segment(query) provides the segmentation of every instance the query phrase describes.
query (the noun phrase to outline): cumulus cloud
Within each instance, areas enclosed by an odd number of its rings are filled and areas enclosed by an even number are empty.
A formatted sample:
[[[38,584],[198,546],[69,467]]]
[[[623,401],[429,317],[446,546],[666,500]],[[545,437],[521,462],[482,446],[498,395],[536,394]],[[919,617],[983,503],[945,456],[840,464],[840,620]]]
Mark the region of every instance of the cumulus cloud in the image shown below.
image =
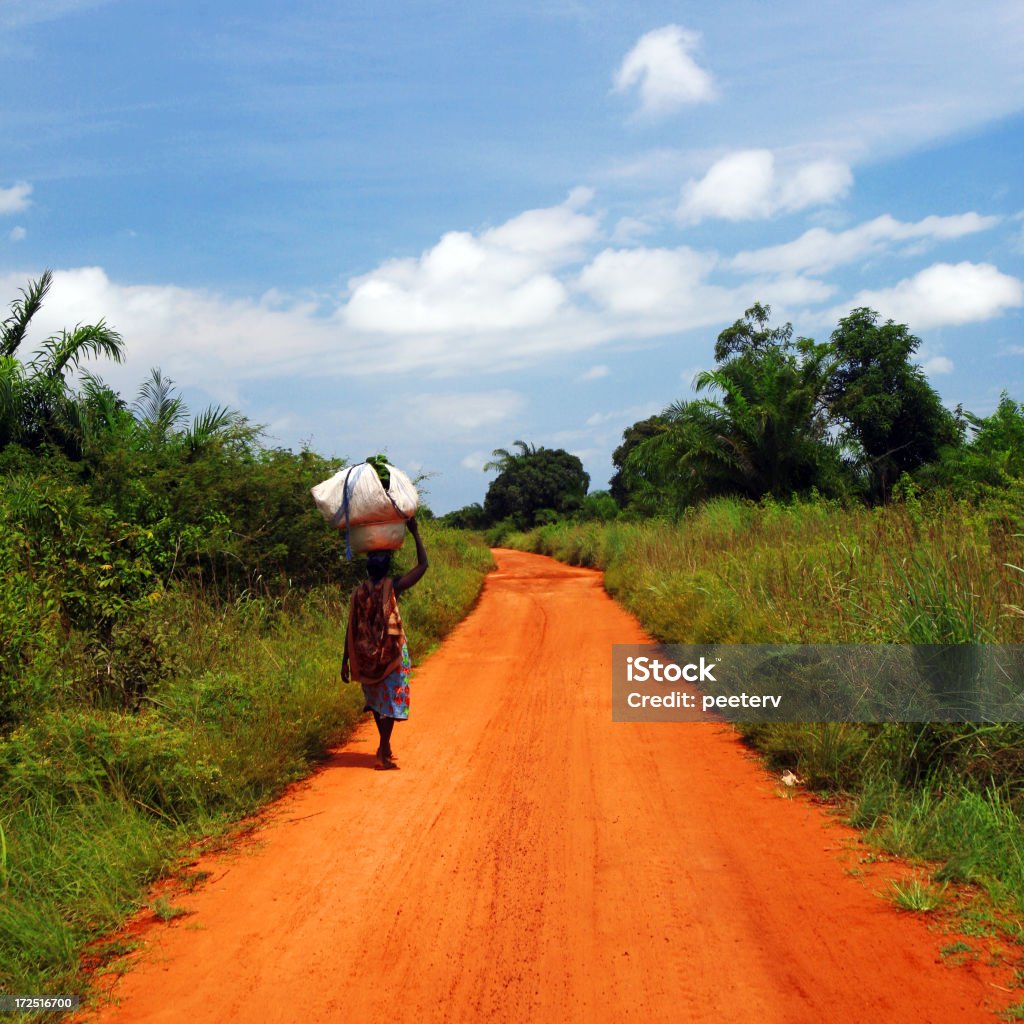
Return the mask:
[[[15,226],[8,234],[9,241],[18,242],[24,240],[27,236],[27,230],[22,226]]]
[[[419,257],[389,261],[352,281],[347,293],[313,298],[270,291],[259,297],[241,297],[167,284],[124,284],[97,267],[57,270],[49,298],[35,320],[26,351],[63,327],[104,319],[126,338],[128,362],[123,367],[104,365],[100,372],[122,391],[132,394],[151,366],[158,365],[185,387],[198,387],[232,404],[244,381],[367,378],[383,373],[455,378],[541,365],[551,356],[590,352],[611,341],[665,337],[700,328],[721,328],[760,295],[769,298],[779,315],[814,308],[822,318],[843,316],[852,305],[867,305],[919,329],[938,324],[962,324],[990,318],[1024,303],[1024,284],[987,264],[937,264],[888,288],[862,292],[836,312],[825,308],[835,301],[836,286],[811,274],[879,246],[953,238],[989,227],[996,221],[973,213],[906,224],[884,216],[847,232],[808,234],[785,247],[742,254],[732,260],[688,247],[612,247],[602,229],[600,215],[586,213],[590,192],[580,189],[558,206],[525,212],[485,231],[448,233]],[[511,391],[476,390],[467,395],[449,389],[433,401],[411,402],[414,427],[426,422],[457,437],[512,416],[522,408],[523,396]],[[580,362],[579,381],[596,381],[610,372],[593,356]],[[16,295],[30,274],[0,278],[0,294]]]
[[[779,214],[833,202],[846,194],[853,180],[849,167],[842,162],[825,159],[779,168],[773,153],[765,148],[733,152],[714,163],[702,178],[689,181],[683,188],[676,216],[685,223],[695,223],[710,217],[736,221],[768,218]]]
[[[19,182],[8,188],[0,188],[0,215],[8,215],[24,211],[31,205],[32,185],[26,182]]]
[[[319,355],[337,345],[337,330],[324,318],[317,318],[313,304],[230,298],[214,293],[168,285],[125,285],[111,280],[101,267],[54,271],[52,287],[40,312],[34,318],[26,349],[63,328],[103,319],[125,338],[127,360],[123,367],[105,363],[102,374],[132,391],[150,366],[160,364],[180,382],[203,387],[218,381],[220,386],[239,378],[287,372],[306,373]],[[2,294],[12,295],[25,285],[25,275],[11,276],[0,281]]]
[[[993,265],[962,262],[957,264],[939,263],[927,268],[887,289],[859,292],[844,309],[832,311],[837,317],[846,315],[850,307],[866,306],[876,310],[884,317],[909,324],[913,330],[950,325],[960,325],[993,319],[1009,309],[1024,305],[1024,282],[1002,273]]]
[[[698,65],[692,55],[700,43],[700,34],[671,24],[644,34],[625,57],[614,78],[614,89],[620,93],[638,89],[640,98],[640,111],[643,115],[655,117],[670,113],[685,105],[706,102],[714,98],[715,92],[712,76]]]
[[[715,258],[686,247],[674,248],[653,248],[604,249],[579,275],[579,287],[607,310],[619,314],[650,314],[659,311],[665,312],[691,306],[699,290],[705,287],[705,279],[715,264]]]
[[[894,243],[913,241],[933,242],[954,239],[989,229],[1000,223],[1000,217],[969,213],[949,216],[929,216],[915,223],[902,222],[886,214],[845,231],[833,232],[823,228],[810,229],[794,241],[779,245],[739,253],[729,263],[737,271],[759,273],[795,273],[805,271],[821,273],[875,254]]]
[[[447,232],[435,246],[418,257],[388,261],[370,273],[350,280],[350,297],[341,316],[345,324],[354,329],[380,333],[425,334],[523,330],[548,322],[568,304],[567,290],[552,271],[583,254],[583,245],[597,233],[597,219],[579,210],[591,198],[588,190],[575,190],[564,204],[553,208],[528,211],[476,236],[468,232]]]

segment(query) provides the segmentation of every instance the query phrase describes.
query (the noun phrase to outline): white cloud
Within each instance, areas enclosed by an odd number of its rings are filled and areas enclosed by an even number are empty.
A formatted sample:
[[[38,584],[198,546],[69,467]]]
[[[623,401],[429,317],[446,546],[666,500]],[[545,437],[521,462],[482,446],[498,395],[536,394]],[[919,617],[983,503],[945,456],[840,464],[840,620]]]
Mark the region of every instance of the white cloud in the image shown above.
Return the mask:
[[[432,248],[417,258],[395,259],[349,282],[351,294],[342,314],[343,323],[357,330],[396,334],[469,333],[475,336],[488,331],[518,331],[550,322],[569,302],[564,285],[550,272],[583,255],[583,245],[597,233],[597,219],[578,210],[591,196],[588,190],[575,190],[564,204],[553,208],[528,211],[477,236],[467,232],[449,232]]]
[[[954,239],[989,229],[1000,223],[1000,217],[969,213],[949,216],[930,216],[914,223],[902,222],[886,214],[845,231],[833,232],[823,228],[810,229],[794,241],[771,247],[741,252],[730,261],[730,267],[741,272],[768,273],[824,272],[880,252],[893,243],[920,240],[930,242]]]
[[[459,462],[462,467],[473,471],[482,472],[484,465],[492,458],[488,454],[478,451],[474,451],[463,457]]]
[[[619,219],[614,228],[611,237],[612,241],[618,245],[630,245],[635,244],[658,229],[651,220],[638,217],[627,216]]]
[[[7,215],[24,211],[31,205],[30,197],[32,192],[32,185],[26,182],[19,182],[8,188],[0,188],[0,215]]]
[[[744,288],[746,294],[771,295],[773,308],[781,314],[785,309],[824,302],[835,294],[836,286],[810,277],[798,275],[783,275],[779,277],[764,279],[753,279],[745,283]]]
[[[702,178],[692,180],[683,187],[677,215],[684,223],[695,223],[711,216],[734,221],[769,218],[775,215],[835,201],[845,195],[853,181],[849,167],[839,161],[824,159],[782,168],[777,168],[775,155],[768,149],[750,149],[731,153],[715,162]]]
[[[696,63],[692,55],[699,45],[700,34],[673,24],[645,33],[625,57],[614,78],[615,91],[625,92],[637,87],[639,91],[642,114],[654,117],[667,114],[685,105],[706,102],[714,98],[715,90],[711,75]]]
[[[882,217],[847,232],[806,235],[785,247],[744,254],[731,261],[688,247],[607,247],[600,216],[583,211],[591,192],[579,189],[557,207],[527,211],[485,231],[448,233],[419,257],[390,261],[353,280],[349,295],[298,298],[272,290],[251,299],[165,284],[123,284],[98,267],[57,270],[49,298],[35,321],[26,349],[60,328],[103,318],[127,340],[127,365],[98,367],[112,385],[131,395],[152,365],[157,365],[185,387],[201,388],[234,405],[246,380],[336,378],[340,394],[357,378],[418,375],[418,379],[497,373],[542,364],[551,356],[592,351],[609,342],[695,334],[676,346],[679,366],[700,358],[688,345],[707,347],[709,337],[697,338],[695,328],[721,328],[760,295],[770,299],[779,318],[814,306],[824,318],[836,292],[834,285],[802,271],[840,262],[826,241],[845,259],[874,246],[958,237],[996,222],[976,214],[927,218],[913,225]],[[859,294],[851,304],[869,305],[918,329],[940,323],[959,324],[989,318],[1024,302],[1021,282],[987,264],[936,265],[889,288]],[[480,389],[464,396],[450,389],[436,400],[412,401],[414,427],[426,422],[454,437],[509,418],[523,408],[521,394]],[[597,381],[610,372],[598,355],[578,360],[580,380]],[[15,296],[29,275],[0,278],[0,294]],[[745,271],[744,276],[720,284],[723,271]]]
[[[661,412],[662,406],[652,402],[646,402],[626,407],[593,414],[584,421],[587,428],[611,428],[613,433],[617,433],[631,424]]]
[[[52,287],[40,312],[35,317],[25,347],[29,352],[41,339],[65,327],[104,320],[125,338],[127,359],[123,368],[106,362],[99,368],[103,376],[133,391],[150,366],[160,365],[182,384],[224,389],[240,378],[287,373],[298,375],[313,372],[319,357],[337,347],[337,329],[308,302],[276,307],[261,300],[229,299],[219,294],[167,285],[124,285],[111,280],[99,266],[54,271]],[[0,280],[0,294],[14,295],[27,283],[24,275]]]
[[[18,242],[24,240],[27,236],[27,230],[22,226],[15,226],[8,234],[9,241]]]
[[[954,364],[948,357],[936,355],[923,360],[922,367],[927,375],[944,375],[951,374],[954,370]]]
[[[675,249],[653,248],[605,249],[580,273],[579,286],[606,309],[614,313],[646,315],[689,307],[715,263],[715,257],[685,247]]]
[[[525,407],[526,400],[523,394],[507,389],[489,391],[471,392],[427,393],[406,400],[405,406],[418,427],[428,429],[442,436],[456,436],[475,431],[481,428],[506,421]]]
[[[993,319],[1009,309],[1024,305],[1024,282],[1002,273],[993,265],[962,262],[957,264],[937,263],[887,289],[860,292],[844,308],[832,311],[837,317],[845,316],[850,308],[866,306],[876,310],[885,318],[908,324],[914,331],[931,327],[972,323]]]

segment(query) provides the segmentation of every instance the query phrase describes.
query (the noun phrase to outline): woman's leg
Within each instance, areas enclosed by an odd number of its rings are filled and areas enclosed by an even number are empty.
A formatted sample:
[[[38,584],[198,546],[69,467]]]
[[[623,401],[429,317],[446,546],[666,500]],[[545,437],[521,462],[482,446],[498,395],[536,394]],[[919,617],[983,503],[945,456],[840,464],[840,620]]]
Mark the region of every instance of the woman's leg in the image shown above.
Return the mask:
[[[378,724],[381,740],[381,748],[382,760],[388,763],[392,761],[392,752],[390,742],[395,719],[385,716],[380,716]]]
[[[384,767],[395,767],[391,750],[390,741],[395,719],[382,715],[375,710],[371,709],[380,738],[380,742],[376,754]]]

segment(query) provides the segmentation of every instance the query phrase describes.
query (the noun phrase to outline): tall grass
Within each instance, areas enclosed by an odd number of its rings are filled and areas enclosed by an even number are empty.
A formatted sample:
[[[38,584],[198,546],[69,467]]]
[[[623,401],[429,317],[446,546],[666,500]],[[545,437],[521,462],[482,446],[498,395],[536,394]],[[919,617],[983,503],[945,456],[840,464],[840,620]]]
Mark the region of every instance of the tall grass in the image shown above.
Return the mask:
[[[711,501],[677,522],[554,524],[508,538],[506,544],[604,570],[606,587],[658,640],[671,643],[915,643],[919,644],[1024,643],[1024,491],[1018,486],[988,505],[912,502],[867,510],[818,501],[756,504],[729,499]],[[872,828],[890,849],[943,861],[946,877],[975,881],[1024,910],[1024,725],[955,723],[867,725],[848,723],[759,723],[740,727],[773,765],[795,769],[811,786],[852,793],[854,821]]]
[[[712,500],[679,522],[554,524],[508,538],[506,544],[554,556],[569,563],[603,568],[608,589],[634,612],[662,642],[954,643],[998,640],[1005,643],[1024,642],[1024,617],[1014,611],[1024,598],[1024,575],[1015,568],[1024,556],[1024,493],[1014,519],[1001,509],[998,518],[967,504],[949,504],[926,510],[898,505],[868,510],[821,502],[752,504],[731,499]]]
[[[152,605],[163,658],[169,667],[129,711],[94,688],[75,696],[65,686],[49,690],[64,695],[0,739],[0,990],[18,993],[81,992],[79,962],[84,945],[141,905],[147,883],[169,871],[188,841],[217,834],[309,771],[311,764],[349,731],[361,715],[362,695],[359,686],[342,684],[339,676],[348,595],[336,589],[291,591],[275,597],[247,594],[232,602],[215,604],[199,592],[180,589],[164,591]],[[469,610],[493,561],[485,547],[460,533],[427,525],[423,528],[431,559],[431,571],[401,601],[413,658],[423,657]],[[72,645],[62,670],[79,680],[88,678]],[[403,552],[398,571],[410,560]]]

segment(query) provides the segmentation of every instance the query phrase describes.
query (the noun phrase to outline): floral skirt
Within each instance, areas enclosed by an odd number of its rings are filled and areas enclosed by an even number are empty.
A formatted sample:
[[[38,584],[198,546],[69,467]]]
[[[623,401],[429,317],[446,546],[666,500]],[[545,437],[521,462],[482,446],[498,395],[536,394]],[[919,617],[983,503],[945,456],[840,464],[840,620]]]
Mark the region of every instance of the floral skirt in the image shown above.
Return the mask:
[[[403,643],[401,667],[393,672],[378,684],[362,684],[365,702],[364,711],[375,711],[382,716],[406,721],[409,713],[409,680],[411,672],[411,661],[409,657],[407,646]]]

